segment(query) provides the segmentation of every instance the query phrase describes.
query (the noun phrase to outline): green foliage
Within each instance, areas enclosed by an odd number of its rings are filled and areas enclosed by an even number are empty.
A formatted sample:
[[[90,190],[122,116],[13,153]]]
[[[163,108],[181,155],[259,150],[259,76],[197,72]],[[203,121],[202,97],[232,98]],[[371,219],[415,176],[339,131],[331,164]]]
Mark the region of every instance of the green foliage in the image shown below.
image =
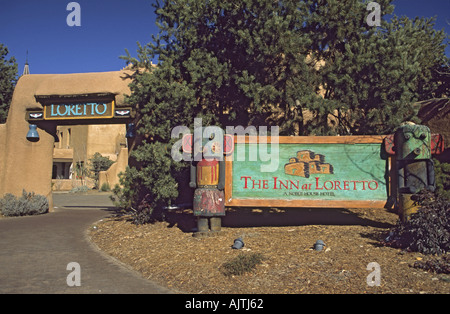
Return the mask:
[[[116,194],[121,205],[136,209],[146,195],[151,208],[169,205],[178,195],[178,183],[188,163],[175,163],[170,156],[171,145],[178,139],[171,139],[171,131],[176,126],[189,126],[192,132],[194,117],[202,118],[203,125],[234,126],[280,126],[280,135],[387,134],[402,122],[415,119],[414,102],[427,97],[437,97],[445,92],[443,77],[439,75],[449,62],[444,53],[444,33],[433,30],[433,20],[394,18],[389,22],[382,19],[381,27],[371,27],[366,22],[366,1],[309,0],[299,1],[245,0],[240,1],[164,0],[154,4],[160,33],[147,45],[138,44],[137,59],[128,54],[122,57],[135,71],[128,102],[137,109],[137,138],[132,152],[130,165],[123,177],[123,189]],[[392,13],[392,0],[380,0],[382,15]],[[153,67],[151,60],[158,57],[158,65]]]
[[[221,270],[224,275],[227,276],[241,275],[252,270],[265,259],[264,255],[260,253],[241,254],[242,253],[234,258],[226,262],[221,266]]]
[[[435,273],[437,273],[450,274],[450,255],[444,255],[439,257],[433,258],[429,260],[420,261],[416,261],[413,265],[414,268],[417,268],[422,269],[426,271],[431,271]]]
[[[113,194],[110,197],[116,207],[120,209],[126,213],[131,215],[133,223],[138,225],[147,223],[152,222],[156,220],[153,214],[155,207],[152,202],[149,194],[145,195],[143,199],[137,204],[132,204],[131,201],[137,198],[129,195],[132,195],[131,191],[130,191],[125,184],[125,188],[121,188],[118,184],[112,189]]]
[[[101,191],[106,192],[111,190],[110,186],[106,181],[105,184],[104,182],[100,188]]]
[[[419,211],[411,216],[407,221],[399,221],[397,225],[392,229],[388,240],[387,245],[425,254],[441,254],[450,252],[450,202],[446,199],[440,196],[427,191],[423,191],[415,196],[416,202],[420,206]]]
[[[47,213],[49,209],[49,204],[47,198],[42,195],[37,195],[33,192],[28,194],[24,189],[22,195],[20,198],[18,198],[12,194],[8,193],[0,200],[0,212],[5,216],[14,216],[37,215]]]
[[[433,19],[419,19],[411,20],[405,17],[399,18],[395,16],[389,21],[383,20],[380,28],[370,27],[365,22],[365,1],[321,1],[308,1],[314,3],[312,15],[307,27],[313,39],[312,60],[322,60],[326,63],[318,70],[323,85],[324,107],[315,108],[313,112],[318,122],[314,126],[326,130],[326,114],[334,118],[337,134],[387,134],[407,119],[417,122],[416,113],[413,103],[417,101],[444,95],[445,77],[440,73],[445,72],[443,68],[448,68],[448,60],[445,55],[445,32],[433,30]],[[382,14],[391,14],[393,7],[389,1],[377,1],[381,6]]]
[[[98,188],[99,172],[108,170],[110,167],[114,162],[109,159],[109,157],[103,157],[100,153],[96,152],[89,160],[89,170],[92,174],[95,181],[95,188]]]
[[[80,185],[82,186],[78,186],[73,188],[68,192],[71,193],[85,193],[90,190],[89,189],[88,186],[84,185]]]
[[[434,159],[435,172],[436,182],[436,193],[450,201],[450,163],[443,162],[439,162],[437,159]]]
[[[131,204],[132,196],[128,193],[126,193],[130,190],[126,189],[128,188],[122,189],[119,184],[116,184],[112,190],[113,195],[110,195],[110,198],[114,205],[115,206],[120,209],[123,210],[127,211],[127,210],[131,209]],[[124,173],[120,173],[119,176],[121,182],[123,182],[123,177]]]
[[[144,196],[140,203],[136,205],[131,203],[132,197],[130,197],[130,190],[126,186],[123,190],[118,184],[112,190],[113,194],[110,197],[116,207],[117,207],[126,213],[131,215],[133,223],[137,225],[145,224],[151,222],[155,220],[153,216],[154,207],[148,194]]]
[[[8,51],[7,47],[0,43],[0,123],[5,123],[8,115],[9,108],[12,98],[14,89],[17,82],[17,78],[18,66],[14,57],[11,57],[8,61],[6,58]]]
[[[88,167],[85,165],[84,161],[80,161],[75,163],[74,171],[76,175],[76,178],[81,180],[82,184],[83,186],[84,184],[84,178],[90,174]]]
[[[171,200],[175,199],[178,194],[178,188],[177,177],[180,173],[180,169],[184,166],[182,163],[175,163],[166,148],[168,146],[158,142],[153,143],[148,143],[137,148],[132,155],[139,164],[139,166],[127,167],[126,172],[119,174],[121,186],[116,185],[113,190],[113,194],[111,198],[116,206],[136,216],[136,223],[140,224],[146,222],[155,220],[150,216],[156,208],[155,213],[161,211],[164,206],[170,205]],[[146,212],[150,217],[143,218]]]
[[[4,196],[0,201],[0,212],[5,216],[23,216],[26,211],[26,205],[23,199],[18,199],[15,195],[8,193],[4,195]]]

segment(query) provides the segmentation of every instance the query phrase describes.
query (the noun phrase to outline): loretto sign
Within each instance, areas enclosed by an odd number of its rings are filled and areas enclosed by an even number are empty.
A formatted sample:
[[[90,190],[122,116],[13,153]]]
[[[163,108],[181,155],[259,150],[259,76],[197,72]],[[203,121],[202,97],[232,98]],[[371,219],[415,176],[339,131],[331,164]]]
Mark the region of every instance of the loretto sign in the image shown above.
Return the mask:
[[[103,118],[112,118],[113,114],[114,100],[109,102],[98,102],[76,103],[72,103],[52,104],[45,106],[44,115],[44,119],[48,120],[53,119],[80,119]]]
[[[30,121],[49,120],[96,119],[125,118],[129,118],[131,115],[131,108],[121,108],[115,109],[115,100],[110,100],[108,101],[97,101],[75,102],[54,102],[43,104],[43,111],[31,111],[27,112],[27,120]]]
[[[383,152],[383,136],[326,136],[312,137],[278,137],[278,143],[261,143],[259,137],[252,139],[248,137],[240,141],[235,136],[235,145],[233,155],[226,158],[226,167],[225,200],[227,206],[296,207],[330,207],[339,208],[360,207],[383,208],[387,205],[391,189],[389,175],[392,161]]]

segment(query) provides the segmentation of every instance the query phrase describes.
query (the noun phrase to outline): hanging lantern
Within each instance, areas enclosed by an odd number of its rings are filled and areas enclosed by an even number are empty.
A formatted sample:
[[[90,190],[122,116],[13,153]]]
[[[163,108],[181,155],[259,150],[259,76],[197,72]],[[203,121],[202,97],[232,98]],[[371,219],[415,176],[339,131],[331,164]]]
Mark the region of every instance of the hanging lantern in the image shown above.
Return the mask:
[[[129,123],[127,126],[126,138],[131,138],[135,137],[135,124],[133,123]]]
[[[29,124],[29,130],[26,136],[26,138],[30,141],[35,142],[39,140],[39,135],[37,131],[37,125],[33,124]]]

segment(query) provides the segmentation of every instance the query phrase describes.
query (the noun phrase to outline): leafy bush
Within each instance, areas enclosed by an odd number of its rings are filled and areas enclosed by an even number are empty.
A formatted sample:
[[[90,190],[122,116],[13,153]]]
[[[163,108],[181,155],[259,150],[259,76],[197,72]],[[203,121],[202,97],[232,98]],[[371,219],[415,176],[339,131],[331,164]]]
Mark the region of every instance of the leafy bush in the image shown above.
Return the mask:
[[[389,236],[386,240],[386,244],[390,246],[418,252],[425,254],[442,254],[450,251],[450,203],[446,198],[427,191],[423,191],[414,195],[416,203],[420,206],[418,212],[412,215],[408,221],[399,221],[395,227],[391,231]]]
[[[149,195],[146,195],[139,205],[138,204],[137,209],[132,209],[134,210],[133,215],[133,222],[138,225],[143,224],[149,223],[153,220],[152,217],[153,209],[150,204],[149,197]]]
[[[116,184],[112,190],[113,195],[110,195],[110,198],[114,205],[115,206],[120,209],[125,210],[131,207],[131,202],[129,197],[128,196],[120,186],[119,184]],[[119,179],[122,181],[123,174],[122,171],[119,175]]]
[[[436,159],[434,159],[435,172],[436,178],[436,193],[444,197],[448,199],[446,200],[450,200],[450,163],[442,162],[440,162]]]
[[[80,185],[82,186],[75,187],[70,190],[69,193],[83,193],[88,191],[90,189],[85,185]]]
[[[18,199],[15,195],[8,193],[2,198],[4,199],[0,199],[0,210],[3,216],[21,216],[25,215],[26,209],[26,203],[24,199],[20,198]]]
[[[122,195],[122,191],[117,184],[113,190],[114,194],[109,198],[114,202],[115,206],[120,208],[127,213],[131,214],[132,218],[132,222],[137,225],[143,225],[141,224],[151,223],[163,219],[163,215],[161,210],[156,209],[152,206],[151,197],[148,193],[135,208],[132,206],[123,206],[126,202],[121,195]]]
[[[18,198],[12,194],[8,193],[0,201],[0,209],[1,213],[5,216],[15,216],[36,215],[43,214],[48,212],[49,206],[48,200],[45,196],[41,195],[37,195],[33,192],[27,193],[24,189],[20,198]]]
[[[26,205],[27,210],[26,214],[29,215],[36,215],[43,214],[47,212],[48,212],[49,206],[49,205],[48,201],[46,197],[42,195],[35,195],[34,192],[30,193],[27,194],[24,189],[23,193],[23,197],[27,197],[26,198],[27,207]]]
[[[108,170],[110,167],[114,162],[115,161],[110,160],[109,157],[103,157],[100,153],[96,152],[93,156],[93,157],[89,159],[90,165],[89,171],[93,174],[93,178],[95,181],[95,188],[98,188],[99,172]]]
[[[148,175],[151,168],[150,165],[144,172],[144,169],[139,170],[134,167],[127,167],[126,171],[119,174],[120,183],[122,186],[117,185],[112,189],[113,194],[110,197],[116,207],[127,213],[130,213],[133,217],[134,223],[139,224],[149,223],[163,219],[163,208],[171,204],[170,200],[176,196],[175,193],[178,187],[176,182],[172,181],[172,177],[165,175],[162,164],[166,164],[160,160],[155,159],[152,167],[161,166],[159,175],[155,177]],[[153,182],[154,188],[150,189],[145,187],[146,183],[141,180],[148,182]]]
[[[260,253],[252,253],[247,255],[242,253],[237,256],[229,261],[224,263],[221,268],[222,273],[226,276],[239,275],[252,271],[256,266],[262,262],[266,258]]]
[[[425,261],[416,261],[412,267],[422,269],[426,271],[431,271],[437,273],[450,274],[450,255],[443,255],[445,256],[438,257]]]
[[[148,201],[149,195],[146,195],[143,199],[137,206],[132,203],[130,195],[133,194],[133,190],[125,188],[121,188],[117,183],[112,190],[113,194],[109,196],[111,200],[115,206],[126,213],[131,214],[133,223],[138,225],[147,223],[151,221],[152,209],[150,206]],[[124,179],[125,173],[120,173],[119,176],[121,183],[122,183]]]
[[[105,182],[106,183],[103,183],[100,189],[101,191],[106,192],[111,190],[110,187],[110,185],[109,184]]]

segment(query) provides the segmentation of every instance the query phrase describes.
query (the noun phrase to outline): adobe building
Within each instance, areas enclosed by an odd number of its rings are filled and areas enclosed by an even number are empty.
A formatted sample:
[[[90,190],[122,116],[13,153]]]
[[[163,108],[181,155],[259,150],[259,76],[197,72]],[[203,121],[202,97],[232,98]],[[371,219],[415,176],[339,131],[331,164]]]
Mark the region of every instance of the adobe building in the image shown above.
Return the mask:
[[[124,137],[126,126],[133,121],[134,112],[125,102],[125,95],[130,94],[131,71],[122,70],[113,72],[66,74],[29,74],[21,76],[16,85],[6,123],[0,125],[0,196],[9,193],[20,196],[23,190],[46,196],[52,206],[52,178],[70,178],[72,166],[78,162],[86,162],[96,151],[116,161],[107,173],[102,174],[101,179],[112,187],[118,182],[117,174],[125,168],[128,162],[127,141]]]
[[[94,180],[85,176],[81,179],[78,169],[85,167],[89,167],[89,161],[95,153],[99,153],[104,157],[106,157],[115,162],[122,160],[124,156],[126,160],[128,153],[126,135],[126,126],[123,124],[106,124],[102,125],[78,125],[58,126],[56,131],[58,140],[54,145],[52,179],[52,189],[56,191],[70,190],[85,184],[91,189],[94,185]],[[106,183],[112,188],[115,184],[119,183],[117,175],[112,176],[110,168],[106,173],[102,173],[98,188]],[[121,163],[119,167],[115,166],[118,171],[125,171],[127,163]]]

